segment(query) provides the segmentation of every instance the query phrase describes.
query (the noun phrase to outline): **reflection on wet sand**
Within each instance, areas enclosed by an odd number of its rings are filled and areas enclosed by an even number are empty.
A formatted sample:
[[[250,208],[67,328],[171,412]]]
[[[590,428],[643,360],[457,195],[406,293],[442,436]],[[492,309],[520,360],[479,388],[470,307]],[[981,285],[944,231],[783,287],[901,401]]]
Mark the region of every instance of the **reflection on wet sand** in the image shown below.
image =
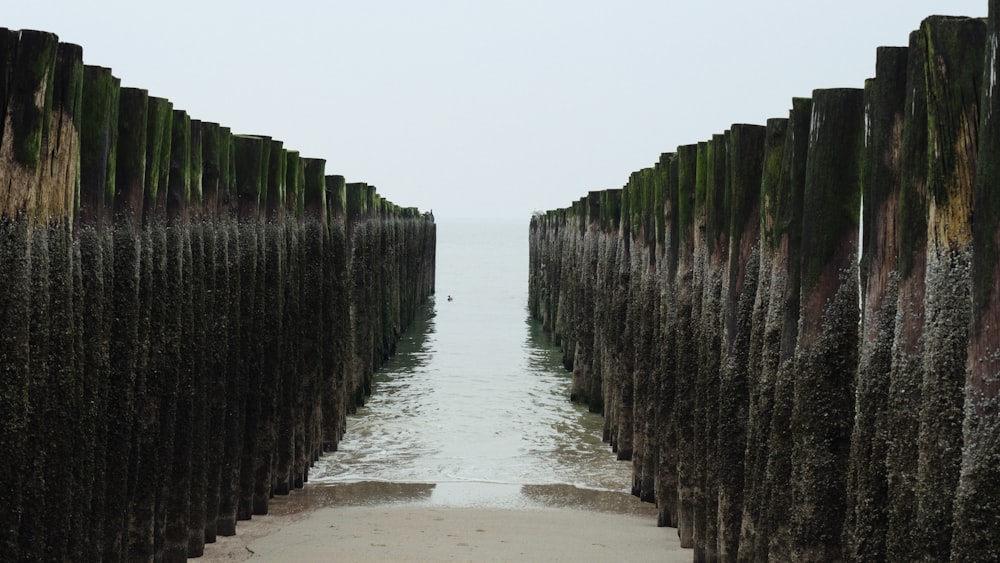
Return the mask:
[[[566,484],[520,485],[474,482],[416,483],[375,481],[360,482],[312,483],[286,497],[276,497],[272,502],[270,514],[276,516],[295,515],[325,508],[360,506],[370,507],[399,505],[416,506],[443,506],[477,508],[538,509],[548,508],[575,509],[629,515],[656,517],[655,506],[640,501],[629,494],[611,491],[581,488]]]
[[[611,491],[580,488],[567,484],[553,484],[549,485],[522,485],[521,494],[525,497],[541,505],[552,508],[569,508],[621,514],[650,516],[655,518],[657,512],[655,505],[641,502],[635,497],[629,494]]]

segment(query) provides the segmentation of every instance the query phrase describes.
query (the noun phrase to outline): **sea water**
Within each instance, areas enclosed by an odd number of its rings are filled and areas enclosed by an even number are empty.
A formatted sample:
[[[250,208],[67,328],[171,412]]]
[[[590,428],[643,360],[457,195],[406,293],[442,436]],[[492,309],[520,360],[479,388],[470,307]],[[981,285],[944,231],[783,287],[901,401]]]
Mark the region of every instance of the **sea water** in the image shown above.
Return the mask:
[[[631,463],[617,460],[602,437],[603,418],[569,401],[570,375],[562,366],[560,352],[527,312],[529,220],[438,220],[437,231],[436,293],[403,335],[395,354],[375,376],[372,396],[348,419],[346,433],[336,452],[325,455],[310,472],[310,481],[339,486],[343,497],[353,503],[374,503],[398,500],[469,506],[584,505],[619,511],[630,504]]]

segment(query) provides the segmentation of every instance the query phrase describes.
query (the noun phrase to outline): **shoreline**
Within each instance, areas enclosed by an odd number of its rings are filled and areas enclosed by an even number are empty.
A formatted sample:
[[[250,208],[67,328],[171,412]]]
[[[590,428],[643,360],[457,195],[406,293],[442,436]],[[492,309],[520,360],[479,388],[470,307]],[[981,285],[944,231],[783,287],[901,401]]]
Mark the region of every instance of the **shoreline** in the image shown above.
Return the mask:
[[[495,484],[463,483],[442,498],[434,498],[442,484],[361,482],[357,483],[316,483],[271,501],[268,514],[238,523],[236,536],[220,537],[215,543],[206,544],[204,556],[193,560],[208,563],[228,563],[244,561],[385,561],[580,561],[652,560],[672,562],[691,561],[692,551],[680,548],[675,529],[656,527],[655,508],[628,495],[604,491],[590,491],[566,485],[520,486],[521,501],[497,505]],[[607,505],[608,496],[616,499]]]

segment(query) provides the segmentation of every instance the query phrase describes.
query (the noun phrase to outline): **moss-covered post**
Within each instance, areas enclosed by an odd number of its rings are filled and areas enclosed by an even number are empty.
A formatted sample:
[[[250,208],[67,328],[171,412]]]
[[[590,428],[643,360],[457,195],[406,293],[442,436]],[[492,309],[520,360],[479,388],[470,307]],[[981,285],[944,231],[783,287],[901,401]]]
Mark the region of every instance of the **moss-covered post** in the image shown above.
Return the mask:
[[[32,426],[34,404],[41,395],[33,382],[47,374],[41,371],[35,345],[40,339],[47,341],[46,335],[35,329],[37,319],[45,318],[47,311],[41,311],[40,291],[32,291],[40,277],[48,272],[47,256],[33,245],[45,229],[28,228],[40,175],[42,134],[47,118],[46,98],[56,54],[57,38],[51,34],[29,31],[13,32],[0,29],[0,68],[3,72],[0,102],[4,123],[0,128],[0,191],[4,202],[0,210],[3,237],[0,241],[0,276],[4,289],[0,294],[0,344],[5,360],[0,365],[0,405],[4,422],[0,427],[0,445],[4,452],[0,466],[0,492],[11,506],[0,514],[0,545],[12,559],[43,558],[43,546],[37,544],[44,531],[42,524],[42,487],[37,485],[43,461],[38,458],[37,448],[29,448],[28,431]],[[37,486],[29,486],[33,479]]]
[[[676,369],[675,396],[673,408],[677,433],[678,516],[677,527],[681,546],[687,548],[694,547],[695,506],[699,500],[697,464],[697,447],[694,422],[697,364],[697,337],[694,320],[697,316],[700,293],[696,287],[696,280],[700,280],[700,273],[696,277],[695,242],[699,227],[696,223],[696,181],[699,161],[700,145],[681,145],[676,150],[677,174],[678,265],[675,277],[676,299]]]
[[[113,265],[110,286],[109,314],[115,321],[109,324],[108,349],[110,367],[106,410],[107,444],[105,472],[105,512],[102,548],[105,558],[120,559],[127,549],[131,515],[134,503],[138,464],[134,444],[136,440],[135,393],[138,364],[142,343],[139,339],[139,325],[141,316],[139,296],[140,278],[140,234],[144,199],[148,98],[147,91],[133,88],[122,88],[119,96],[117,128],[118,145],[115,160],[113,215]]]
[[[346,182],[344,176],[338,175],[331,175],[326,177],[327,198],[328,212],[331,220],[338,219],[343,220],[346,212],[346,199],[347,195],[346,190]]]
[[[343,176],[335,175],[325,177],[327,220],[329,235],[329,243],[326,251],[332,275],[327,277],[327,307],[329,322],[329,344],[324,354],[325,365],[334,375],[334,387],[336,427],[331,424],[327,425],[328,430],[336,432],[334,440],[339,441],[345,431],[348,406],[347,382],[353,379],[353,365],[351,361],[353,353],[350,319],[351,315],[348,250],[345,225],[346,195],[346,184]]]
[[[677,383],[677,368],[676,337],[678,329],[676,318],[677,312],[677,295],[676,276],[678,268],[680,222],[678,206],[679,163],[677,153],[663,153],[657,165],[658,197],[662,204],[659,208],[663,216],[662,239],[658,236],[658,240],[663,246],[661,273],[659,331],[656,340],[661,348],[659,352],[659,378],[653,383],[658,387],[654,434],[657,440],[655,468],[654,494],[658,509],[657,526],[677,527],[680,513],[678,469],[680,448],[677,427],[677,414],[674,408],[678,392]]]
[[[274,471],[274,494],[287,495],[294,486],[292,479],[296,448],[300,446],[301,434],[296,431],[303,417],[302,400],[302,384],[300,336],[300,325],[298,321],[301,315],[301,214],[299,210],[299,198],[304,182],[304,165],[298,151],[287,151],[285,169],[285,192],[284,205],[286,214],[285,227],[286,236],[285,259],[285,273],[283,283],[283,320],[285,332],[282,341],[282,351],[280,397]]]
[[[0,211],[4,216],[17,217],[18,213],[35,214],[38,203],[43,159],[42,151],[43,133],[48,127],[51,113],[52,86],[51,82],[57,56],[58,38],[50,33],[28,30],[13,32],[17,37],[8,40],[8,55],[9,65],[7,70],[4,123],[0,145],[0,177],[5,178],[4,203]]]
[[[84,495],[88,504],[91,484],[83,481],[89,478],[88,448],[74,448],[86,439],[77,423],[84,415],[80,398],[81,374],[78,368],[78,316],[74,308],[80,260],[72,242],[73,198],[76,192],[79,155],[79,120],[82,79],[82,50],[76,45],[58,44],[54,65],[48,70],[38,161],[40,172],[32,215],[36,226],[31,249],[32,269],[37,277],[34,287],[38,316],[32,319],[32,333],[46,342],[31,341],[31,357],[39,362],[40,371],[31,373],[35,389],[29,391],[31,414],[29,428],[36,447],[33,452],[36,466],[25,474],[31,476],[31,493],[26,493],[22,533],[30,526],[29,536],[39,535],[43,545],[34,547],[43,559],[65,559],[78,557],[84,539],[73,525],[74,519],[86,516],[76,498]],[[18,190],[5,179],[9,197]],[[39,495],[38,502],[29,502],[28,494]]]
[[[922,349],[923,345],[925,281],[927,250],[927,106],[924,74],[926,45],[923,34],[915,30],[909,37],[906,92],[904,104],[901,176],[898,219],[899,245],[897,264],[899,284],[889,388],[889,403],[886,440],[887,506],[886,554],[889,560],[911,561],[917,558],[918,539],[915,535],[916,507],[917,443],[919,427],[920,389],[923,377]]]
[[[800,303],[801,263],[799,259],[803,232],[803,210],[813,101],[809,98],[793,98],[788,125],[781,174],[776,192],[776,224],[777,248],[772,266],[772,280],[768,311],[768,332],[778,332],[765,340],[766,345],[762,354],[762,379],[773,377],[774,385],[764,485],[760,493],[764,509],[754,545],[755,558],[784,561],[791,560],[791,525],[790,512],[793,500],[790,488],[793,440],[791,426],[794,386],[796,375],[794,359],[798,336]]]
[[[263,299],[260,312],[263,318],[263,329],[258,335],[258,346],[262,349],[259,415],[257,419],[259,439],[253,502],[253,514],[266,514],[273,487],[273,475],[272,471],[277,438],[281,372],[283,362],[281,342],[284,337],[283,321],[285,252],[286,243],[284,230],[286,175],[287,157],[281,141],[271,140],[266,185],[266,210],[268,221],[264,228]]]
[[[1000,36],[1000,1],[990,0],[985,63],[980,112],[979,149],[973,200],[975,219],[972,228],[973,253],[971,267],[972,299],[967,381],[965,387],[965,417],[963,425],[963,446],[961,472],[955,499],[951,561],[1000,560],[1000,536],[994,532],[1000,528],[1000,460],[997,446],[1000,442],[1000,341],[1000,269],[997,257],[1000,238],[1000,167],[1000,97],[996,93],[996,78],[1000,69],[997,47]]]
[[[977,18],[930,17],[921,24],[928,55],[926,70],[928,125],[928,195],[927,258],[924,345],[924,367],[921,397],[917,489],[917,531],[925,561],[947,560],[950,556],[953,501],[960,474],[964,393],[968,352],[968,335],[971,301],[972,219],[973,188],[978,148],[979,109],[986,30],[984,21]]]
[[[147,129],[146,173],[144,201],[143,208],[145,222],[150,223],[165,219],[167,210],[167,195],[171,153],[173,104],[168,100],[156,97],[149,97]]]
[[[223,419],[224,449],[221,460],[219,493],[215,531],[218,536],[235,535],[236,509],[238,498],[240,462],[242,458],[245,399],[245,389],[242,383],[243,373],[241,363],[243,352],[241,346],[243,331],[242,305],[243,291],[241,279],[245,261],[251,260],[241,254],[240,210],[235,137],[229,128],[219,127],[219,186],[218,197],[221,219],[220,239],[217,252],[219,295],[220,325],[227,335],[226,351],[217,358],[223,363],[225,378],[225,413]]]
[[[79,220],[100,229],[110,223],[115,184],[116,152],[117,148],[120,80],[113,76],[111,69],[86,65],[84,72],[84,77],[80,158],[80,189]]]
[[[165,193],[157,197],[166,202],[166,220],[161,224],[154,223],[154,247],[160,230],[164,230],[165,247],[153,259],[166,263],[154,296],[154,321],[160,325],[162,339],[159,345],[156,376],[150,387],[159,402],[157,444],[158,486],[154,535],[154,553],[170,560],[186,558],[188,498],[190,483],[190,397],[188,392],[191,381],[190,357],[185,352],[185,335],[190,309],[185,280],[185,255],[191,254],[187,232],[188,214],[187,202],[190,192],[190,119],[184,110],[172,110],[168,124],[169,144],[165,141],[162,148],[169,154]]]
[[[189,556],[195,556],[199,546],[216,541],[220,485],[223,455],[225,450],[224,432],[226,411],[226,356],[229,345],[229,335],[226,323],[228,316],[228,286],[225,275],[226,224],[228,220],[219,203],[223,187],[221,173],[221,127],[217,124],[205,122],[201,123],[202,205],[205,220],[203,302],[205,317],[202,328],[205,340],[204,361],[202,369],[205,418],[203,500],[192,504],[189,550]],[[202,528],[199,533],[195,528],[200,519]]]
[[[190,297],[185,297],[185,318],[186,332],[183,336],[184,354],[190,357],[189,364],[192,379],[189,391],[191,399],[190,482],[186,518],[187,528],[186,557],[197,557],[203,555],[205,536],[205,505],[208,457],[208,430],[209,403],[208,392],[213,382],[218,380],[222,371],[209,370],[210,348],[216,344],[208,341],[207,326],[212,318],[210,289],[212,282],[211,245],[215,242],[212,226],[203,203],[203,180],[204,174],[203,151],[203,122],[191,119],[190,124],[190,197],[188,202],[190,221],[189,232],[190,254],[185,254],[184,277]]]
[[[767,120],[763,149],[759,195],[760,216],[758,229],[760,233],[758,276],[751,322],[747,371],[748,394],[743,501],[737,557],[745,562],[759,556],[754,552],[764,507],[763,496],[768,446],[767,438],[773,401],[773,361],[775,349],[774,343],[780,333],[772,327],[768,332],[768,310],[770,305],[774,257],[778,248],[777,221],[778,198],[788,121],[782,117]],[[766,374],[764,355],[766,349],[770,354]]]
[[[22,557],[18,542],[20,520],[22,511],[23,481],[28,472],[28,453],[26,437],[29,415],[29,344],[28,331],[24,330],[25,319],[30,318],[30,275],[28,226],[24,210],[5,206],[0,211],[0,286],[6,289],[0,293],[0,353],[6,360],[0,364],[0,410],[3,414],[3,422],[0,426],[0,451],[5,452],[0,458],[0,492],[7,507],[0,515],[0,550],[14,559]],[[18,41],[18,32],[0,28],[0,128],[0,155],[7,149],[4,125],[7,120],[7,108],[10,90],[9,83]],[[9,172],[7,168],[0,168],[0,185],[6,185]]]
[[[703,278],[700,314],[696,318],[698,334],[698,358],[695,435],[698,451],[699,472],[702,495],[701,502],[696,506],[695,545],[695,557],[713,560],[717,557],[718,507],[718,466],[717,462],[719,382],[722,354],[722,285],[728,251],[729,196],[728,191],[728,149],[731,133],[715,134],[706,144],[704,171],[704,237],[702,241]]]
[[[863,195],[862,250],[860,269],[860,286],[862,290],[862,319],[856,400],[856,420],[852,436],[847,496],[848,500],[844,532],[845,557],[851,560],[877,562],[886,560],[885,539],[887,524],[887,500],[886,447],[889,388],[898,291],[896,265],[898,250],[897,221],[901,175],[901,161],[908,48],[902,47],[882,47],[877,50],[876,76],[865,84],[865,114],[867,123],[862,182]]]
[[[283,320],[285,332],[281,342],[282,350],[281,378],[273,482],[273,494],[287,495],[293,487],[291,478],[296,445],[296,424],[301,418],[300,405],[301,381],[298,319],[300,314],[301,282],[300,268],[301,252],[301,216],[299,198],[304,182],[304,166],[298,151],[285,151],[284,186],[285,237],[283,291]]]
[[[79,191],[80,135],[83,75],[82,48],[74,44],[60,43],[57,49],[56,63],[50,78],[51,84],[47,96],[51,105],[43,131],[42,144],[42,171],[35,214],[42,220],[58,219],[72,227]]]
[[[264,264],[261,250],[263,241],[259,220],[264,216],[263,209],[265,202],[270,143],[270,138],[255,136],[235,136],[234,141],[235,150],[236,186],[240,223],[239,243],[241,299],[240,364],[240,391],[244,410],[241,437],[243,443],[239,474],[238,501],[236,515],[237,520],[252,519],[257,460],[260,453],[258,447],[263,352],[258,345],[259,336],[265,328],[262,321]]]
[[[676,292],[674,281],[677,271],[677,241],[678,231],[677,208],[677,162],[674,153],[662,153],[654,168],[653,181],[653,212],[656,223],[656,239],[657,273],[651,284],[658,314],[652,335],[654,354],[654,371],[651,383],[653,402],[652,420],[647,428],[649,454],[652,458],[648,466],[652,481],[652,498],[657,503],[657,526],[677,526],[678,505],[677,486],[677,427],[673,406],[676,394],[676,305]]]
[[[857,364],[857,327],[859,316],[857,279],[858,229],[860,204],[861,158],[864,141],[864,103],[862,89],[815,90],[807,165],[803,218],[800,330],[796,353],[797,377],[795,381],[792,417],[792,557],[799,560],[839,560],[843,557],[840,531],[844,523],[847,468],[854,411],[854,376]]]
[[[751,329],[760,265],[760,195],[766,132],[765,126],[737,124],[732,126],[728,149],[728,185],[729,203],[727,260],[722,281],[722,351],[717,412],[718,419],[716,456],[718,467],[718,557],[723,560],[735,560],[738,554],[744,497],[744,460],[746,449],[750,382],[748,377]]]
[[[92,436],[90,492],[85,520],[90,523],[84,549],[78,554],[82,559],[97,560],[102,559],[103,531],[104,526],[108,427],[106,417],[111,379],[109,353],[109,336],[114,317],[106,296],[110,295],[113,282],[113,231],[111,221],[114,197],[120,81],[112,75],[110,69],[87,66],[84,72],[81,130],[80,202],[76,227],[79,239],[83,293],[80,305],[83,337],[81,394],[84,404],[92,405],[80,422],[82,431]]]
[[[325,254],[329,236],[325,214],[325,161],[318,159],[304,159],[304,206],[305,220],[303,240],[302,295],[300,302],[303,316],[300,322],[303,370],[303,447],[297,450],[297,457],[294,474],[295,486],[300,487],[313,460],[322,447],[322,429],[328,413],[324,412],[324,408],[337,404],[333,389],[326,387],[327,378],[323,371],[324,336],[325,332],[324,322],[325,295],[316,289],[323,287],[325,273]]]
[[[167,231],[168,203],[173,127],[173,105],[169,100],[149,96],[146,123],[145,181],[143,199],[143,234],[140,281],[140,309],[145,317],[139,333],[145,354],[138,367],[135,396],[136,404],[143,406],[135,427],[136,440],[134,456],[136,461],[134,507],[132,511],[128,557],[150,558],[163,548],[166,512],[165,494],[173,460],[172,454],[177,352],[172,349],[174,328],[179,322],[178,312],[174,307],[169,290],[172,270],[177,265],[170,258],[170,238]]]

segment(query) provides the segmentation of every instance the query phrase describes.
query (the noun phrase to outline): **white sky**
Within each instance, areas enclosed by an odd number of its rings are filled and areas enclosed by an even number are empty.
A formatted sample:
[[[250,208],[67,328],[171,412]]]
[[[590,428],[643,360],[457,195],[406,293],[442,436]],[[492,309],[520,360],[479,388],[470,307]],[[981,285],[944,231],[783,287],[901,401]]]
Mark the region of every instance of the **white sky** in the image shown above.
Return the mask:
[[[793,96],[810,96],[814,88],[860,87],[874,72],[876,46],[906,45],[909,32],[931,13],[986,17],[988,0],[501,0],[169,0],[0,0],[0,27],[54,31],[62,41],[82,45],[86,64],[111,67],[125,86],[144,88],[198,119],[221,123],[237,133],[269,135],[306,157],[327,158],[327,172],[375,185],[381,195],[399,205],[434,211],[437,218],[528,217],[533,211],[565,207],[591,190],[622,187],[632,171],[654,164],[661,153],[706,139],[736,123],[764,124],[769,117],[786,117]]]

